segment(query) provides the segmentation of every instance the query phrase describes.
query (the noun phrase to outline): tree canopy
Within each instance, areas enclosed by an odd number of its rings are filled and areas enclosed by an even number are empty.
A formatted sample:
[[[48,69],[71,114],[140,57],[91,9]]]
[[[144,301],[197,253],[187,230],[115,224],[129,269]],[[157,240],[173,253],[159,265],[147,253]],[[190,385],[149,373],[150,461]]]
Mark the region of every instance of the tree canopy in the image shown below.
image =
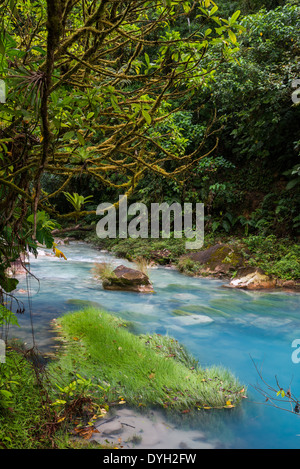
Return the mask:
[[[6,0],[1,4],[0,67],[1,78],[6,87],[6,101],[0,105],[0,159],[1,261],[0,284],[7,287],[4,271],[24,248],[35,249],[37,241],[51,246],[53,239],[50,232],[61,223],[95,215],[97,205],[110,195],[136,193],[141,197],[205,202],[207,210],[206,218],[209,229],[229,231],[238,225],[251,229],[269,229],[291,223],[295,235],[299,226],[299,169],[297,165],[299,138],[297,127],[299,107],[291,101],[291,81],[297,77],[296,57],[299,50],[299,9],[296,2],[266,1],[263,9],[257,1],[228,1],[218,5],[212,0],[190,1],[157,0],[132,2],[113,0]],[[280,193],[274,186],[281,177],[286,181]],[[253,194],[259,192],[257,201],[253,202]],[[273,168],[279,175],[273,179]],[[70,191],[74,196],[64,197]],[[286,195],[286,188],[293,190]]]

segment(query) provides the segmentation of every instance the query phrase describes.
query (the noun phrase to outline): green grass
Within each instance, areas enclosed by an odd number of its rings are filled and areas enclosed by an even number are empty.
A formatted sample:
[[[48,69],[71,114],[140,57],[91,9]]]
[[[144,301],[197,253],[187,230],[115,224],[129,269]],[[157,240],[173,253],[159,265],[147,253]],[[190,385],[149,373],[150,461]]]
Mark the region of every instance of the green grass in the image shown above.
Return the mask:
[[[179,259],[176,263],[179,272],[192,276],[199,274],[201,266],[201,264],[187,257],[184,257]]]
[[[180,411],[209,407],[220,408],[228,406],[228,400],[233,405],[237,404],[242,397],[241,386],[235,378],[229,371],[214,367],[205,370],[198,366],[196,360],[174,339],[168,336],[152,335],[135,335],[128,330],[123,320],[107,313],[93,308],[87,308],[81,311],[73,312],[65,315],[59,319],[66,348],[60,355],[59,361],[52,364],[50,368],[51,375],[59,377],[77,373],[98,383],[102,383],[104,387],[110,386],[106,396],[108,402],[119,401],[121,396],[129,405],[138,406],[159,406],[164,408],[182,410]]]
[[[32,363],[25,358],[21,353],[13,350],[8,350],[5,363],[0,365],[0,448],[9,449],[43,449],[52,447],[51,428],[47,426],[54,420],[51,409],[45,400],[45,390],[42,383],[38,384]]]

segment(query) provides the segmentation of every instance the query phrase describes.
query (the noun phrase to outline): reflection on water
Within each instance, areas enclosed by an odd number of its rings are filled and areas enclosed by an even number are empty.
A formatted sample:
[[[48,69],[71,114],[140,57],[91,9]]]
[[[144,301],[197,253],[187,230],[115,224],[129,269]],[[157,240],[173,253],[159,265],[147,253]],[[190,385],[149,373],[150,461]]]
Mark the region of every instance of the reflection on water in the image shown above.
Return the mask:
[[[294,364],[291,359],[293,339],[300,338],[300,294],[280,292],[250,292],[225,288],[223,281],[187,277],[171,269],[162,267],[149,269],[149,274],[155,290],[154,294],[140,294],[128,292],[106,291],[93,277],[91,271],[94,262],[109,262],[115,265],[130,263],[94,249],[82,243],[73,243],[62,248],[68,260],[55,258],[45,249],[37,259],[31,257],[31,271],[39,279],[39,283],[33,278],[20,278],[16,297],[23,301],[27,310],[25,314],[18,317],[20,328],[11,328],[11,334],[31,343],[31,319],[33,324],[36,343],[41,351],[49,351],[53,344],[49,325],[51,320],[66,312],[82,307],[82,302],[90,301],[135,323],[137,331],[171,335],[184,344],[203,366],[221,365],[230,369],[249,390],[249,399],[243,401],[241,408],[223,412],[216,419],[205,416],[205,423],[200,415],[196,425],[213,439],[217,438],[221,445],[234,448],[300,448],[300,422],[299,417],[264,404],[264,398],[253,388],[257,385],[262,386],[252,360],[257,364],[267,382],[275,386],[275,374],[283,387],[287,389],[292,379],[292,390],[300,397],[300,365]],[[30,304],[32,313],[31,318],[28,311],[28,289],[31,293]]]

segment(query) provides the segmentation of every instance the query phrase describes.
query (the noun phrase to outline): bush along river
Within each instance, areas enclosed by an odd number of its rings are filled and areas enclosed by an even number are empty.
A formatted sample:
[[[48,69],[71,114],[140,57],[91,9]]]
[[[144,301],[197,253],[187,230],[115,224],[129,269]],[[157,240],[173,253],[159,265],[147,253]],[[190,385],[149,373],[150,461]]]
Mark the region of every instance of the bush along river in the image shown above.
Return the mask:
[[[74,242],[61,248],[68,260],[55,257],[51,251],[41,249],[37,258],[30,257],[30,270],[34,276],[20,276],[16,297],[25,303],[26,313],[18,316],[19,328],[11,326],[10,335],[19,338],[30,345],[32,341],[32,330],[38,348],[43,354],[53,350],[53,331],[50,327],[51,321],[70,311],[76,311],[88,302],[100,305],[102,309],[133,323],[138,334],[158,334],[171,336],[184,346],[199,362],[202,367],[221,366],[231,371],[237,379],[247,387],[247,398],[234,408],[217,411],[200,411],[197,419],[189,420],[186,414],[169,424],[173,431],[169,448],[183,447],[279,449],[300,448],[300,418],[281,395],[272,394],[276,401],[266,400],[267,384],[278,390],[278,384],[300,398],[300,370],[294,341],[300,338],[300,294],[286,291],[250,291],[225,288],[223,280],[187,277],[173,269],[164,267],[155,267],[147,269],[155,294],[105,290],[91,272],[95,263],[106,262],[116,266],[121,264],[135,267],[130,262],[121,260],[81,242]],[[157,423],[161,433],[165,433],[164,420]],[[150,446],[154,428],[148,425]],[[136,425],[131,422],[131,426],[138,428],[140,418],[136,415]],[[187,431],[189,436],[189,443],[182,443]],[[122,413],[131,412],[123,406]]]

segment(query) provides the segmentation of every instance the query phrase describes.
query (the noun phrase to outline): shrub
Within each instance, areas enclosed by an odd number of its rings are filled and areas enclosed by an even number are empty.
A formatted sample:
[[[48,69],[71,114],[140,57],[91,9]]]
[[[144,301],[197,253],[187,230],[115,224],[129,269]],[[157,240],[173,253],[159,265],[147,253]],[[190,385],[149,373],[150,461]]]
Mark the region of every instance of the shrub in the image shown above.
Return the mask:
[[[198,272],[202,265],[198,262],[194,261],[188,257],[184,257],[184,258],[179,259],[177,263],[177,267],[179,271],[186,274],[187,275],[194,275]]]

